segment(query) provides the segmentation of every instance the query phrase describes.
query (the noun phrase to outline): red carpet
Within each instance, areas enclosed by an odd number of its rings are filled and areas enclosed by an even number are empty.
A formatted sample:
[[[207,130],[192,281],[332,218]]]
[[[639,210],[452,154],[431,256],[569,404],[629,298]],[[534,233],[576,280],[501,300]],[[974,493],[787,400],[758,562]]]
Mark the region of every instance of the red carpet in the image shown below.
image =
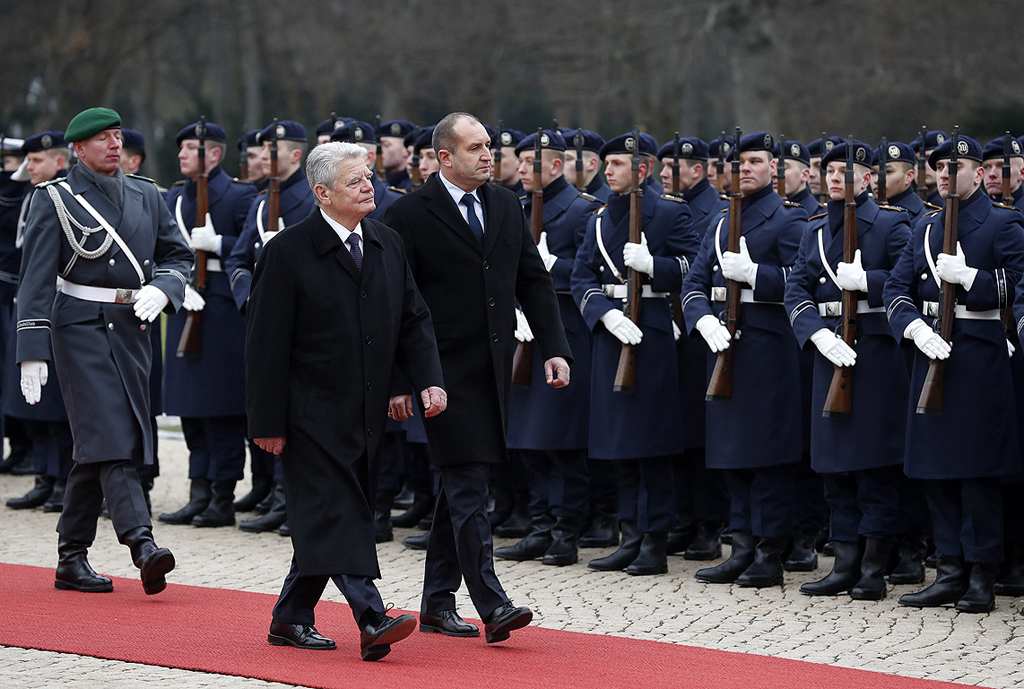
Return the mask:
[[[265,640],[275,596],[171,584],[164,593],[147,598],[137,580],[116,579],[113,594],[87,594],[54,590],[52,569],[0,564],[0,593],[4,601],[0,624],[0,644],[246,677],[314,687],[453,687],[507,689],[582,687],[601,689],[608,687],[750,689],[789,689],[827,687],[833,689],[934,689],[963,686],[782,659],[669,644],[530,627],[513,634],[511,641],[489,646],[481,639],[456,639],[418,632],[394,647],[390,656],[373,664],[358,660],[358,634],[348,606],[323,601],[317,608],[317,629],[339,642],[337,651],[319,652],[269,646]]]

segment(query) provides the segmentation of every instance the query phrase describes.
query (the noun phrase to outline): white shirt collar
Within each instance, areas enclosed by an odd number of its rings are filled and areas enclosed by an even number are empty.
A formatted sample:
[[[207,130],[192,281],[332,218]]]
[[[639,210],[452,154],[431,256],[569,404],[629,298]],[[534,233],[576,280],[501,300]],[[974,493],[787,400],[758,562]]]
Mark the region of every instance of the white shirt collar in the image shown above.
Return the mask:
[[[478,204],[483,204],[478,193],[479,187],[471,192],[467,192],[450,181],[444,175],[442,170],[437,173],[440,176],[442,183],[452,197],[457,207],[460,207],[462,199],[466,193],[470,193]]]
[[[347,243],[350,234],[354,233],[360,237],[361,244],[363,239],[360,221],[352,231],[348,229],[332,218],[320,207],[320,212],[328,224],[338,235],[343,243]]]

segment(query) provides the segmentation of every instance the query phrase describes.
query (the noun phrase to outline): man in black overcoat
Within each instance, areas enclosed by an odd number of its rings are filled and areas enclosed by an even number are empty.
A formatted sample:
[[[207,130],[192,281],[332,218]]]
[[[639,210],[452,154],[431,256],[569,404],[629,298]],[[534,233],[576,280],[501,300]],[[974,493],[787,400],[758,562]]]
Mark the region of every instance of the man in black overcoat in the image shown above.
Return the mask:
[[[364,217],[374,209],[372,174],[366,164],[366,150],[357,145],[334,142],[320,145],[307,158],[307,175],[318,209],[264,247],[253,278],[246,343],[248,433],[262,449],[283,457],[287,510],[294,550],[291,568],[274,611],[268,641],[273,644],[327,650],[335,648],[335,642],[320,635],[314,627],[314,609],[330,577],[346,597],[361,631],[362,660],[376,660],[388,654],[391,644],[408,636],[416,625],[412,615],[389,617],[372,579],[380,577],[373,527],[378,452],[387,416],[390,378],[396,365],[420,392],[427,417],[443,412],[447,401],[430,316],[412,278],[401,238],[386,226]]]
[[[430,310],[451,405],[445,416],[424,420],[432,460],[441,473],[441,486],[427,548],[420,630],[455,636],[478,636],[480,631],[457,616],[454,597],[464,578],[473,604],[486,625],[487,642],[500,642],[532,620],[530,608],[513,606],[494,573],[491,534],[486,515],[489,464],[508,461],[505,435],[512,360],[515,347],[515,301],[519,303],[533,329],[548,384],[558,388],[568,385],[571,358],[552,281],[537,250],[517,196],[509,190],[487,183],[491,170],[490,139],[483,125],[473,115],[453,112],[436,125],[431,142],[441,167],[422,187],[390,205],[384,221],[403,237],[412,272]],[[411,395],[392,396],[391,415],[401,419],[412,413]]]

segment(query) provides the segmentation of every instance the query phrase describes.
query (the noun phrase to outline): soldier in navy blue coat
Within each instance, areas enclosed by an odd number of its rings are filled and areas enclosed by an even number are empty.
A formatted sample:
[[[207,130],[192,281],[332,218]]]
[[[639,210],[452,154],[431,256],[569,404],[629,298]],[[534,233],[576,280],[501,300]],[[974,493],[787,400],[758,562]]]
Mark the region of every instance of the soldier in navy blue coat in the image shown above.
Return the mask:
[[[331,134],[336,130],[345,126],[350,123],[356,120],[350,117],[341,116],[327,119],[319,123],[315,129],[316,143],[318,144],[327,142],[331,140]]]
[[[196,207],[197,181],[199,171],[199,122],[184,127],[176,136],[180,169],[186,179],[175,183],[166,195],[167,204],[181,232],[193,250],[206,252],[207,287],[202,294],[187,286],[183,311],[167,318],[164,401],[165,412],[180,417],[189,455],[190,500],[182,509],[159,515],[160,522],[210,527],[234,525],[234,483],[243,478],[246,439],[244,350],[245,318],[234,305],[230,285],[222,264],[235,244],[256,191],[252,185],[232,179],[220,165],[226,150],[226,131],[215,123],[205,123],[205,169],[208,176],[208,211],[205,223],[197,226]],[[198,356],[175,356],[189,311],[202,314],[201,344]]]
[[[545,129],[541,136],[541,175],[543,232],[537,247],[554,283],[563,325],[574,357],[573,372],[576,377],[573,386],[556,392],[546,385],[541,357],[533,356],[530,387],[510,389],[507,441],[509,449],[519,450],[518,455],[527,471],[530,491],[531,532],[518,544],[496,549],[495,556],[506,559],[527,560],[542,557],[545,564],[564,566],[578,561],[577,540],[588,511],[589,474],[587,470],[590,393],[590,330],[580,313],[570,291],[570,276],[578,247],[582,243],[588,220],[601,205],[596,199],[569,186],[563,174],[567,144],[560,132]],[[532,217],[536,132],[524,138],[515,149],[525,193],[525,212]],[[518,309],[516,337],[519,342],[533,342],[533,333],[524,315]]]
[[[786,279],[795,260],[807,215],[799,205],[784,201],[774,192],[772,177],[776,164],[772,151],[775,140],[769,133],[761,132],[745,136],[730,154],[739,157],[742,204],[742,235],[739,253],[728,252],[729,209],[711,218],[698,257],[684,281],[682,307],[690,333],[698,332],[709,345],[708,370],[712,370],[717,352],[734,346],[732,397],[707,402],[707,467],[727,470],[733,537],[731,559],[716,567],[697,571],[697,578],[711,583],[733,583],[758,587],[782,584],[782,553],[793,527],[794,467],[801,459],[801,400],[798,349],[782,300]],[[719,318],[723,314],[727,279],[741,283],[740,336],[733,340]]]
[[[376,133],[377,138],[381,143],[381,151],[387,184],[392,187],[400,188],[407,192],[411,190],[412,184],[407,168],[409,153],[404,142],[405,137],[416,130],[416,125],[410,121],[397,119],[388,121],[382,123]]]
[[[942,254],[946,210],[922,217],[884,288],[883,296],[895,337],[913,342],[919,350],[911,378],[905,470],[908,477],[926,479],[926,492],[933,525],[938,571],[935,582],[921,592],[900,597],[901,604],[923,608],[951,604],[965,612],[988,612],[994,605],[993,582],[1003,555],[1002,504],[998,477],[1020,472],[1021,466],[1007,341],[1001,315],[1024,268],[1024,228],[1019,211],[994,204],[982,189],[981,147],[975,140],[962,135],[958,141],[959,162],[956,190],[960,196],[957,254]],[[914,413],[932,359],[945,361],[944,401],[941,414]],[[957,300],[951,345],[932,328],[941,302],[940,284],[956,289]],[[952,139],[933,150],[928,163],[936,170],[939,190],[947,193]]]
[[[674,522],[675,493],[672,475],[672,460],[685,450],[684,420],[678,378],[674,328],[668,294],[679,289],[700,244],[686,203],[677,197],[642,194],[642,241],[638,244],[629,242],[631,163],[634,148],[639,148],[641,181],[657,152],[648,139],[627,133],[608,141],[600,152],[612,195],[607,206],[591,217],[571,275],[572,294],[593,336],[590,415],[597,423],[590,423],[589,455],[600,460],[615,460],[618,473],[618,507],[623,539],[617,552],[589,562],[592,569],[647,575],[667,572],[667,534]],[[623,343],[636,347],[636,392],[613,392],[613,383]],[[643,273],[643,299],[639,326],[622,314],[629,268]]]
[[[923,184],[927,190],[927,202],[938,207],[944,207],[944,198],[937,188],[935,171],[929,165],[925,167],[925,179],[915,181],[919,190]],[[924,143],[924,156],[929,159],[936,147],[941,145],[949,139],[949,134],[939,130],[931,130],[926,133]],[[919,155],[922,143],[919,135],[911,143],[915,156]]]
[[[264,245],[280,231],[304,219],[315,207],[314,198],[301,162],[308,146],[306,130],[301,124],[288,120],[277,122],[278,154],[278,172],[280,195],[280,215],[276,229],[268,226],[267,193],[265,189],[258,194],[249,207],[241,233],[225,262],[225,272],[229,277],[232,294],[237,308],[244,313],[248,301],[254,268]],[[251,532],[264,532],[286,527],[285,495],[280,463],[278,458],[274,463],[274,488],[269,512],[258,518],[241,522],[238,528]],[[263,148],[260,159],[269,175],[270,165],[270,149],[274,124],[259,131],[257,138]],[[250,445],[250,453],[257,454],[265,451]]]
[[[908,381],[903,355],[889,327],[882,301],[882,288],[911,234],[906,214],[896,207],[880,206],[869,196],[872,151],[869,145],[856,141],[852,147],[857,224],[857,251],[851,263],[844,262],[844,222],[847,143],[838,145],[823,157],[830,200],[826,212],[811,217],[802,240],[799,256],[786,284],[785,303],[799,344],[814,353],[811,422],[811,460],[813,469],[824,476],[825,497],[831,512],[830,536],[835,552],[834,570],[822,580],[802,585],[801,592],[811,595],[834,595],[848,591],[855,600],[876,600],[886,597],[885,569],[898,526],[898,480],[902,472]],[[852,413],[841,415],[822,414],[836,367],[851,367]],[[856,340],[853,348],[840,338],[844,290],[857,293]],[[862,554],[859,539],[866,541]]]
[[[904,209],[910,215],[910,226],[914,226],[919,218],[925,213],[940,209],[940,207],[922,200],[915,190],[914,183],[916,176],[916,159],[913,149],[906,143],[891,141],[887,144],[886,186],[886,204]],[[875,151],[874,162],[877,167],[881,158],[880,149]]]
[[[812,177],[816,177],[820,180],[817,169],[812,170],[810,166],[810,154],[807,147],[799,141],[787,140],[785,155],[785,188],[788,200],[802,206],[809,217],[816,215],[824,211],[825,205],[817,200],[811,192],[810,181]],[[776,144],[774,154],[776,158],[780,157],[780,143]]]
[[[721,533],[728,519],[728,500],[723,472],[707,470],[705,453],[706,406],[705,402],[707,357],[704,344],[688,337],[680,337],[676,342],[684,418],[686,423],[685,452],[674,464],[674,476],[676,491],[676,525],[669,535],[668,554],[683,552],[686,560],[713,560],[721,555]],[[679,193],[690,209],[692,225],[702,239],[710,217],[719,213],[727,204],[710,184],[707,175],[709,153],[707,144],[697,137],[684,137],[679,140]],[[665,189],[672,190],[675,145],[673,140],[659,150],[658,157],[662,164],[661,179]],[[676,294],[673,298],[673,317],[681,329],[683,324]]]
[[[359,144],[368,151],[368,164],[371,168],[375,168],[376,150],[376,139],[373,128],[367,123],[354,120],[344,126],[333,131],[330,138],[331,141],[354,143]],[[376,179],[373,181],[376,209],[366,216],[374,220],[382,220],[385,212],[392,202],[404,195],[407,192],[403,189],[391,186],[389,182]]]

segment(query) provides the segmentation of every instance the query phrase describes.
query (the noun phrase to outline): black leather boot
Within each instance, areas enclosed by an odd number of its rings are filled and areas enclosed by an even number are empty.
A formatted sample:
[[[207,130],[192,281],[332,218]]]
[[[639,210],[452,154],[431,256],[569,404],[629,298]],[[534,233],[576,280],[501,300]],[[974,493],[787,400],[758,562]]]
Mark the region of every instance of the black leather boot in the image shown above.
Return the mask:
[[[269,511],[261,517],[255,519],[244,521],[239,524],[239,529],[247,532],[258,533],[278,530],[287,518],[284,489],[283,484],[277,483],[272,494],[273,505]]]
[[[603,502],[596,507],[589,528],[579,537],[578,544],[580,548],[601,548],[619,545],[619,532],[618,521],[614,503],[610,502]]]
[[[195,516],[192,520],[192,525],[198,527],[216,527],[233,526],[236,522],[234,507],[234,489],[237,481],[231,480],[229,481],[215,481],[211,483],[212,496],[205,510]]]
[[[925,577],[925,566],[924,562],[927,549],[927,537],[922,535],[904,535],[899,538],[897,544],[897,561],[888,578],[890,584],[919,584],[923,582]]]
[[[12,473],[14,468],[23,464],[28,458],[28,446],[20,443],[14,442],[11,447],[11,451],[9,455],[0,462],[0,474]]]
[[[393,505],[395,509],[407,510],[414,502],[416,497],[414,491],[406,484],[395,496]]]
[[[435,505],[435,501],[433,495],[429,493],[416,493],[411,505],[401,514],[391,519],[393,526],[400,528],[411,528],[417,525],[420,520],[433,512]]]
[[[859,581],[850,589],[850,597],[855,600],[883,600],[887,595],[887,586],[885,578],[885,571],[892,545],[890,541],[880,539],[868,538],[865,543],[864,555],[861,561]]]
[[[696,537],[698,528],[696,523],[691,523],[683,527],[678,521],[668,533],[667,538],[667,554],[679,554],[686,550]]]
[[[6,503],[7,507],[14,509],[31,509],[44,505],[47,500],[53,492],[56,481],[53,477],[43,474],[36,474],[33,488],[27,493],[21,497],[9,499]]]
[[[858,542],[832,541],[835,556],[835,560],[832,571],[825,577],[817,581],[806,583],[800,586],[800,592],[807,595],[823,595],[832,596],[847,592],[859,582],[861,571],[861,556],[860,547]]]
[[[552,535],[552,543],[544,554],[542,559],[543,565],[564,566],[575,564],[578,560],[578,548],[577,544],[581,523],[579,519],[568,517],[558,517],[551,531]]]
[[[394,499],[394,491],[378,491],[375,500],[374,533],[376,543],[391,542],[394,538],[391,517],[391,511]]]
[[[697,535],[686,549],[683,555],[684,559],[702,561],[718,559],[722,556],[722,545],[721,536],[724,525],[719,522],[700,521],[697,525]]]
[[[969,586],[966,592],[956,603],[955,608],[959,611],[969,613],[988,613],[994,609],[995,603],[994,584],[998,569],[997,565],[985,563],[972,563],[969,579]]]
[[[256,505],[252,510],[255,514],[263,515],[267,514],[272,508],[275,500],[275,492],[279,484],[275,482],[273,487],[269,493],[259,502]]]
[[[639,555],[642,539],[642,535],[634,521],[620,521],[621,541],[618,549],[608,556],[591,560],[588,564],[589,568],[600,571],[620,571],[626,569]]]
[[[1004,596],[1019,596],[1024,595],[1024,545],[1015,543],[1009,545],[1005,570],[1004,574],[998,578],[993,588],[995,595]]]
[[[731,532],[732,541],[730,558],[714,567],[701,569],[695,573],[695,577],[700,581],[708,583],[734,583],[737,579],[754,561],[756,540],[750,531],[739,530]]]
[[[815,528],[799,528],[795,532],[791,541],[792,547],[783,565],[785,571],[812,571],[817,568],[818,560],[816,547],[819,530]]]
[[[74,590],[82,592],[111,592],[113,588],[111,579],[97,574],[87,561],[87,551],[91,543],[73,541],[60,537],[58,544],[58,553],[59,559],[56,571],[54,588],[62,590]]]
[[[969,587],[968,573],[963,559],[956,557],[938,558],[936,565],[937,574],[934,582],[923,590],[915,593],[904,594],[898,601],[902,605],[913,607],[938,607],[957,603],[966,593]]]
[[[526,503],[517,501],[508,517],[501,522],[494,529],[494,535],[501,537],[512,537],[519,538],[528,537],[533,527],[533,522]]]
[[[63,504],[66,485],[66,479],[64,480],[57,480],[54,484],[53,489],[49,497],[43,505],[43,512],[52,513],[60,513],[63,508]]]
[[[160,522],[177,525],[191,524],[194,517],[204,511],[209,504],[212,497],[211,484],[206,478],[193,478],[190,483],[190,498],[188,503],[180,509],[174,512],[163,513],[157,518]]]
[[[256,506],[272,492],[274,484],[272,476],[253,476],[251,490],[241,498],[234,502],[233,508],[237,512],[246,512],[253,511]]]
[[[653,575],[667,573],[667,532],[650,532],[644,533],[638,556],[625,568],[628,575]]]
[[[553,543],[552,528],[554,521],[552,517],[546,514],[533,517],[531,529],[528,535],[516,544],[499,548],[494,551],[495,556],[502,559],[520,561],[532,560],[543,556]]]
[[[782,553],[786,546],[787,539],[779,538],[761,538],[756,547],[753,563],[737,578],[736,583],[741,586],[759,588],[781,585],[783,581],[783,572]]]
[[[175,563],[174,556],[168,549],[159,547],[155,544],[150,527],[140,526],[125,533],[123,539],[124,543],[129,546],[134,564],[140,571],[140,576],[144,590],[147,595],[157,594],[166,588],[165,575],[174,569]]]

